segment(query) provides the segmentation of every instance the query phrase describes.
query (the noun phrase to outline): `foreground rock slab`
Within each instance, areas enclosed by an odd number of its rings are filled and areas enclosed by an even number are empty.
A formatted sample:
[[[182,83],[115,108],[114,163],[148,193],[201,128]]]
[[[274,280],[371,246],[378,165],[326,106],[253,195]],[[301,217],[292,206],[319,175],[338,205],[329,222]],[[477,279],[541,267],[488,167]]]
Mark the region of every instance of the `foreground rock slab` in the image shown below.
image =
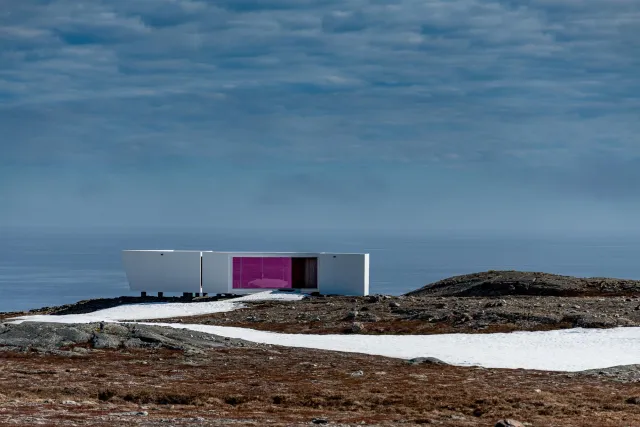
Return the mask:
[[[20,351],[32,350],[70,356],[82,355],[93,349],[168,349],[189,352],[201,352],[208,349],[244,346],[250,347],[255,345],[242,340],[226,338],[210,334],[179,329],[137,324],[119,324],[109,323],[79,324],[70,325],[64,324],[29,322],[18,324],[0,324],[0,349]]]

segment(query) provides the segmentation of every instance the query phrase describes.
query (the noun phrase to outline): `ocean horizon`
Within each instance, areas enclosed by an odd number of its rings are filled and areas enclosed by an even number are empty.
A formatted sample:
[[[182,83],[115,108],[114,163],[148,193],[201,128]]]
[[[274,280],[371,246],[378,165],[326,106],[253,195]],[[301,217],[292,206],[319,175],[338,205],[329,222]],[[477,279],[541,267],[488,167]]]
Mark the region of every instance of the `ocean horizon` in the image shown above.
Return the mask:
[[[417,235],[367,232],[321,231],[301,231],[297,232],[190,229],[180,228],[110,228],[94,229],[2,228],[0,236],[0,312],[24,310],[71,303],[85,299],[138,294],[129,290],[121,259],[121,251],[125,249],[181,249],[239,251],[346,252],[367,252],[371,254],[370,275],[370,293],[399,295],[444,278],[456,275],[489,270],[512,270],[539,271],[584,277],[613,277],[640,280],[640,238],[633,236],[493,236],[485,234],[445,234]]]

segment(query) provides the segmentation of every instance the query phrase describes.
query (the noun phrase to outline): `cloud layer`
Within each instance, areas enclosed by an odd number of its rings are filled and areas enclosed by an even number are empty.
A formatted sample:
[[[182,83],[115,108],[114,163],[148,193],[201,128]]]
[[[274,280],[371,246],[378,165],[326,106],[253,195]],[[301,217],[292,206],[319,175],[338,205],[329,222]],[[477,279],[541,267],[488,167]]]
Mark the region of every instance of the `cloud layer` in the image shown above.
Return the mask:
[[[239,206],[260,205],[275,215],[274,196],[265,189],[297,184],[281,205],[311,205],[356,218],[362,205],[373,206],[385,196],[424,212],[443,198],[441,184],[461,197],[480,193],[490,197],[489,187],[506,193],[526,191],[534,198],[576,199],[608,208],[632,200],[640,183],[640,120],[640,4],[633,0],[531,0],[527,1],[421,0],[232,0],[214,1],[164,0],[119,0],[82,2],[67,0],[5,0],[0,16],[0,195],[14,205],[3,213],[7,223],[48,202],[52,194],[85,210],[87,195],[97,194],[114,203],[135,203],[137,193],[151,194],[149,204],[158,205],[169,181],[177,199],[191,180],[198,179],[213,197]]]

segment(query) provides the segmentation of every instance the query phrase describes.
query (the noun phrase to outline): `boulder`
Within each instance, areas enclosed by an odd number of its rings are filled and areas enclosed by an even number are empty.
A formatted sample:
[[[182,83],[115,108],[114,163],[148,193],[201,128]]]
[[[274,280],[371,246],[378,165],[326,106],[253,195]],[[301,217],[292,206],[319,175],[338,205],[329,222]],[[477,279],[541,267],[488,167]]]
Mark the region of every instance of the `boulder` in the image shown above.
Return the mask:
[[[354,333],[359,333],[363,332],[365,328],[363,324],[359,322],[354,322],[351,327],[351,332]]]
[[[407,361],[408,364],[415,365],[423,364],[434,365],[448,365],[447,363],[439,359],[432,357],[420,357],[418,358],[414,358]]]
[[[94,348],[99,349],[115,349],[119,348],[122,344],[122,340],[118,337],[104,333],[95,333],[95,334],[92,340],[92,344]]]
[[[353,320],[357,318],[359,313],[357,313],[359,312],[355,310],[350,312],[345,316],[345,320]]]
[[[495,425],[495,427],[525,427],[523,423],[520,422],[512,419],[502,419],[504,420],[499,420]]]

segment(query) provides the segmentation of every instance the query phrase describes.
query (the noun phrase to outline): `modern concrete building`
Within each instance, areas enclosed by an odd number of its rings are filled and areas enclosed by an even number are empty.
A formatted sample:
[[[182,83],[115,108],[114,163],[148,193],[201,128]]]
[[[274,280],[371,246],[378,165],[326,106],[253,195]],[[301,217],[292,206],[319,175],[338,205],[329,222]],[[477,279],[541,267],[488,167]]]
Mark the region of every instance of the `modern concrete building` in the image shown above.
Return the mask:
[[[357,295],[369,295],[369,254],[319,253],[282,253],[191,251],[157,250],[125,250],[123,254],[123,262],[131,290],[145,292],[194,293],[221,294],[225,293],[242,294],[264,291],[270,289],[292,289],[308,292],[320,292],[324,294]]]

